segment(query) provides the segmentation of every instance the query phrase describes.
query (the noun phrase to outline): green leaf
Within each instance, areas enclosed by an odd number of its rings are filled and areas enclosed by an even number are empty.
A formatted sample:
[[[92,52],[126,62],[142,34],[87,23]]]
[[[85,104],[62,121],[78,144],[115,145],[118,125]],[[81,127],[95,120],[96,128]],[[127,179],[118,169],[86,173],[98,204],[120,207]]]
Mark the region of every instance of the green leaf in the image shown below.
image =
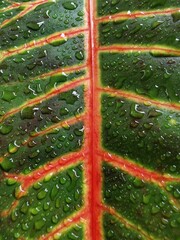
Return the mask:
[[[180,0],[145,0],[141,1],[131,0],[32,0],[2,0],[0,4],[0,240],[86,240],[155,240],[180,240],[180,200],[179,168],[180,152],[180,86],[179,79],[180,55],[179,22]]]

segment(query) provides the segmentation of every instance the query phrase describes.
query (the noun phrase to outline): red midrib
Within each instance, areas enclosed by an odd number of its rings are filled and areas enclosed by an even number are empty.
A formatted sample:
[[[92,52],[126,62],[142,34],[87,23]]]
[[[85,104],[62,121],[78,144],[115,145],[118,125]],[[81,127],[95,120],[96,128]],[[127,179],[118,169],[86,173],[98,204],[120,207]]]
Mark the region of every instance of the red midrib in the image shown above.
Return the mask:
[[[92,232],[91,240],[102,240],[102,232],[101,219],[100,219],[102,211],[100,207],[101,192],[102,186],[101,188],[100,159],[97,153],[98,146],[100,142],[100,138],[99,133],[100,135],[99,122],[99,110],[100,104],[98,96],[98,53],[97,32],[96,23],[95,19],[96,19],[95,13],[96,13],[96,0],[89,0],[89,16],[90,38],[90,42],[89,51],[91,62],[91,70],[90,68],[91,75],[90,80],[91,78],[91,107],[90,111],[91,119],[91,140],[92,144],[91,149],[92,173],[92,197],[91,201],[92,211],[91,215],[92,217],[92,222],[91,227],[92,225],[91,234]]]
[[[94,30],[93,21],[93,4],[91,0],[89,0],[88,3],[88,15],[89,35],[89,59],[90,65],[89,63],[90,79],[90,110],[89,108],[90,114],[90,124],[91,132],[90,136],[91,138],[90,143],[91,141],[91,146],[88,146],[91,148],[90,155],[91,155],[90,158],[92,165],[92,177],[91,181],[92,183],[90,196],[91,198],[91,222],[90,226],[91,230],[91,240],[95,240],[94,229],[94,211],[96,210],[94,204],[94,180],[95,176],[94,167],[94,154],[95,154],[93,138],[94,140],[94,122],[93,124],[94,116],[94,111],[93,113],[94,105],[94,79],[95,81],[93,69],[94,69],[94,60],[93,62],[94,54],[93,48],[94,44],[94,37],[93,28]]]
[[[103,46],[99,46],[98,39],[98,22],[102,20],[102,18],[97,18],[96,15],[96,0],[88,0],[89,8],[89,19],[88,21],[90,30],[89,31],[90,38],[89,43],[89,59],[92,62],[89,64],[90,70],[90,74],[91,92],[90,97],[91,101],[90,108],[91,124],[90,122],[91,135],[90,133],[91,141],[90,152],[91,156],[92,168],[92,179],[91,194],[92,198],[91,207],[91,230],[92,235],[90,239],[93,240],[99,240],[103,239],[103,231],[102,220],[103,208],[101,207],[102,203],[102,195],[101,193],[103,189],[102,182],[101,163],[103,159],[98,153],[99,148],[101,140],[101,129],[100,104],[101,106],[100,99],[101,92],[99,91],[101,87],[99,81],[99,75],[98,53],[104,51],[108,52],[119,51],[119,52],[138,51],[145,52],[152,51],[177,55],[179,56],[180,52],[178,49],[174,49],[157,46],[150,46],[152,47],[133,45],[119,45]],[[163,105],[162,107],[174,108],[179,110],[179,106],[171,104],[154,101],[154,104]],[[143,168],[140,168],[140,173],[135,173],[139,176],[144,173],[148,178],[150,173]],[[157,174],[153,174],[154,179],[159,181],[163,179]],[[156,14],[166,14],[170,13],[165,11],[166,12],[157,12]],[[175,179],[167,178],[166,181],[172,181]],[[153,14],[151,12],[149,15]]]

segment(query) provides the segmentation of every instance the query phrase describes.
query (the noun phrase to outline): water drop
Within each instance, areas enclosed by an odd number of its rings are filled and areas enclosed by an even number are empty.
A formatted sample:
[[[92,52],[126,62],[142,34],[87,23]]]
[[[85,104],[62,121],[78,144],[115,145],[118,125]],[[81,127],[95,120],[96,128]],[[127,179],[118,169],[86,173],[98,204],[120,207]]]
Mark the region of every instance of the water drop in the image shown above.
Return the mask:
[[[42,229],[45,224],[45,222],[42,218],[42,220],[36,221],[35,224],[35,229],[38,230]]]
[[[30,29],[35,31],[39,30],[44,23],[45,22],[40,22],[38,23],[34,21],[30,21],[32,22],[27,23],[27,27]]]
[[[79,60],[83,60],[84,58],[84,53],[81,51],[79,51],[75,53],[75,57]]]
[[[3,92],[2,98],[4,101],[11,102],[11,100],[15,99],[16,95],[15,92],[6,90],[4,91]]]
[[[65,9],[70,10],[74,10],[78,7],[77,3],[76,3],[72,1],[68,1],[62,4]]]
[[[45,198],[47,194],[48,190],[47,189],[43,189],[45,190],[40,191],[37,196],[38,199],[41,200]]]
[[[3,124],[4,125],[0,125],[0,133],[4,135],[5,135],[11,132],[13,128],[12,126]]]
[[[27,119],[33,119],[34,117],[34,111],[33,107],[28,107],[21,110],[21,118],[22,120]]]

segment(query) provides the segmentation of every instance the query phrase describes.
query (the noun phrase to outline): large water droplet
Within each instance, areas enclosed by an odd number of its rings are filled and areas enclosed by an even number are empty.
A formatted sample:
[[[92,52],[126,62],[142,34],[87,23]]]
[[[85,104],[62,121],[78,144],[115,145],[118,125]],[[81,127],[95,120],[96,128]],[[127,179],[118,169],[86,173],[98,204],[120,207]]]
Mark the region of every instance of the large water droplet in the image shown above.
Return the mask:
[[[34,21],[30,21],[32,22],[27,23],[27,27],[30,29],[35,31],[39,30],[44,23],[45,22],[40,22],[38,23]]]
[[[16,96],[15,92],[6,90],[4,91],[3,92],[2,98],[4,101],[11,102],[11,100],[13,100]]]
[[[13,128],[12,126],[3,124],[4,125],[0,125],[0,133],[4,135],[6,135],[6,134],[10,133]]]
[[[65,9],[70,10],[75,10],[77,7],[78,6],[77,3],[76,3],[73,1],[68,1],[62,4]]]

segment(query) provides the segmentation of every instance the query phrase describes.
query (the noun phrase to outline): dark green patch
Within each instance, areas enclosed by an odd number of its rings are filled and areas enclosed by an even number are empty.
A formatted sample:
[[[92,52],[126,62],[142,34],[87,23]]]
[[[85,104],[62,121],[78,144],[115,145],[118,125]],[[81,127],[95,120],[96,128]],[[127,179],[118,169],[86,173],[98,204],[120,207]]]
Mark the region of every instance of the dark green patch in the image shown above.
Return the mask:
[[[16,2],[27,3],[29,7],[34,1],[24,0],[7,1],[3,0],[0,4],[0,24],[7,18],[12,21],[0,29],[0,49],[2,59],[6,52],[13,48],[24,48],[24,52],[20,52],[0,60],[0,70],[0,165],[0,240],[28,239],[33,240],[47,234],[64,221],[69,219],[72,214],[76,215],[83,205],[83,166],[79,163],[76,167],[72,164],[60,174],[57,166],[57,172],[53,175],[43,175],[44,180],[36,183],[28,189],[26,195],[18,199],[23,187],[18,183],[5,177],[6,172],[19,175],[23,174],[28,175],[38,168],[50,163],[56,159],[62,158],[62,165],[64,162],[64,155],[75,152],[80,151],[84,142],[84,122],[75,118],[84,112],[84,84],[74,87],[70,87],[62,93],[58,93],[60,87],[66,84],[74,82],[85,74],[85,71],[78,70],[71,73],[66,73],[71,66],[80,65],[86,61],[84,33],[70,38],[66,38],[66,31],[71,34],[74,28],[80,29],[84,24],[84,1],[80,0],[70,1],[58,0],[40,4],[34,9],[16,20],[12,19],[24,8],[21,7],[7,12],[4,8]],[[84,239],[84,233],[82,225],[74,225],[55,239]],[[38,76],[57,70],[62,73],[42,79]],[[49,42],[45,40],[58,32],[61,40]],[[14,109],[20,109],[5,120],[1,117]],[[41,136],[34,136],[45,129],[52,127],[52,131]],[[61,125],[60,122],[68,120],[74,117],[74,123]],[[35,42],[44,39],[42,46],[38,47]],[[32,49],[27,50],[26,44],[33,43]],[[12,210],[6,215],[1,215],[5,210]],[[14,201],[19,201],[17,206],[11,207]],[[38,102],[32,106],[27,102]],[[58,123],[59,127],[53,128]],[[44,99],[39,101],[39,97]],[[54,96],[50,95],[52,91]]]
[[[15,46],[19,46],[31,41],[32,40],[37,40],[45,37],[56,32],[63,31],[71,28],[78,27],[82,26],[84,23],[84,19],[76,20],[78,16],[79,12],[83,11],[84,5],[84,1],[80,0],[76,0],[77,8],[73,10],[69,11],[63,7],[63,4],[67,2],[66,0],[58,0],[56,1],[39,5],[35,10],[31,11],[21,18],[13,22],[4,28],[0,29],[0,43],[1,41],[0,49],[3,50],[11,48]],[[12,38],[17,34],[18,38]]]
[[[179,225],[180,227],[180,215],[178,209],[170,203],[167,195],[164,190],[153,184],[148,183],[139,179],[135,178],[128,174],[104,162],[103,167],[103,196],[104,202],[112,207],[122,216],[126,219],[131,222],[138,227],[141,227],[147,234],[152,236],[152,239],[165,239],[169,240],[174,239],[178,239],[180,234]]]
[[[1,168],[5,171],[16,172],[14,173],[19,173],[23,172],[27,174],[37,168],[48,162],[52,161],[56,158],[63,156],[65,154],[79,150],[82,147],[83,141],[84,130],[83,123],[80,122],[70,126],[66,125],[61,129],[56,129],[50,133],[33,139],[26,145],[16,145],[12,142],[8,147],[8,151],[10,155],[6,157],[0,164]]]
[[[172,16],[174,22],[176,22],[180,20],[180,12],[175,12],[177,13],[173,13]]]
[[[170,8],[174,8],[179,7],[180,3],[180,1],[178,0],[144,0],[140,1],[132,0],[124,0],[126,1],[118,0],[99,0],[98,2],[97,0],[98,6],[98,15],[100,16],[112,14],[116,14],[117,13],[131,11],[131,12],[136,11],[141,11],[145,10],[146,11],[163,9]]]
[[[83,178],[82,165],[78,165],[55,175],[47,177],[42,181],[34,184],[33,188],[30,188],[28,194],[20,199],[18,207],[6,218],[1,218],[0,221],[1,228],[0,229],[0,239],[7,240],[12,239],[16,239],[19,237],[24,237],[28,239],[36,239],[42,235],[42,234],[46,234],[50,231],[57,225],[72,214],[80,210],[83,204]]]
[[[25,81],[17,83],[7,84],[2,84],[0,88],[0,111],[2,115],[9,110],[21,105],[27,101],[41,96],[44,94],[49,94],[47,93],[56,89],[56,88],[65,83],[72,81],[76,81],[76,79],[81,77],[83,76],[85,72],[83,71],[79,71],[72,73],[68,73],[67,75],[65,70],[64,73],[59,75],[54,76],[43,79],[34,80],[30,81]],[[66,92],[65,95],[68,95],[71,100],[73,94],[70,93],[72,92]],[[72,101],[72,105],[74,103],[77,98],[78,97],[74,97],[74,101]],[[63,97],[64,93],[62,93]]]
[[[12,18],[16,15],[20,13],[20,12],[24,9],[20,7],[20,8],[13,9],[5,12],[0,12],[0,23],[1,25],[4,21]],[[13,40],[17,39],[17,35],[13,34],[15,35],[12,34],[11,36],[11,40]]]
[[[115,217],[107,213],[105,213],[103,217],[103,224],[105,240],[145,240],[145,238],[140,235],[142,234],[140,234],[134,230],[125,226],[125,224],[121,222]]]
[[[0,210],[1,212],[10,209],[11,206],[16,199],[15,196],[15,189],[20,185],[15,180],[7,179],[2,178],[2,172],[0,172],[1,177],[0,182]]]
[[[84,238],[84,232],[83,225],[77,224],[73,227],[69,229],[71,230],[65,231],[67,232],[60,234],[62,233],[57,234],[56,239],[59,240],[83,240]]]
[[[174,182],[172,183],[168,183],[165,188],[169,194],[173,196],[173,198],[177,199],[177,201],[180,201],[180,183],[176,182],[178,183],[174,183]],[[176,170],[175,166],[170,167],[172,168],[172,170],[176,171]]]
[[[3,9],[9,6],[10,5],[12,4],[10,2],[6,0],[2,0],[1,2],[0,0],[0,8]]]
[[[180,80],[179,82],[180,74],[179,70],[180,64],[180,58],[166,57],[154,57],[149,53],[140,53],[130,53],[126,54],[122,53],[101,53],[100,56],[101,80],[103,86],[109,86],[113,88],[128,91],[154,99],[159,99],[171,102],[175,102],[179,103],[180,95]]]
[[[80,59],[76,57],[77,52],[82,51],[84,54],[84,35],[79,35],[79,36],[69,39],[63,44],[59,46],[53,46],[49,44],[45,45],[40,48],[35,48],[17,55],[15,55],[6,59],[0,63],[0,83],[11,83],[21,81],[28,81],[32,78],[35,78],[42,74],[58,69],[62,69],[63,67],[67,67],[80,64],[85,61],[84,59]]]
[[[0,149],[1,157],[9,151],[10,155],[1,165],[4,170],[8,170],[10,162],[11,160],[11,169],[14,165],[13,162],[14,157],[17,158],[18,162],[23,162],[30,161],[33,166],[36,163],[29,160],[23,159],[24,158],[19,159],[19,155],[22,151],[26,155],[33,151],[34,148],[43,147],[46,148],[47,146],[43,146],[40,139],[44,139],[44,144],[52,145],[56,142],[51,141],[50,137],[46,139],[46,136],[42,136],[36,143],[36,138],[32,140],[29,144],[24,146],[24,142],[31,136],[52,126],[62,121],[79,115],[84,111],[84,87],[82,85],[69,91],[58,94],[52,98],[46,100],[33,106],[29,106],[24,108],[16,114],[11,116],[1,123],[0,128],[0,138],[1,144]],[[56,129],[52,130],[54,136],[49,132],[49,136],[56,137],[60,134],[71,135],[71,131],[68,127],[62,131],[58,132]],[[69,148],[67,145],[66,153],[68,150],[73,150],[75,145],[80,147],[81,140],[79,144],[73,137],[72,145],[69,141]],[[19,93],[19,99],[17,99],[20,103],[21,99],[21,95]],[[45,152],[41,150],[41,154],[47,155]],[[56,152],[53,156],[59,156]],[[78,124],[78,128],[82,129],[82,125],[81,128]],[[73,141],[77,143],[74,145]],[[80,136],[80,137],[82,141],[82,136]],[[40,161],[37,158],[36,161]],[[8,167],[5,165],[8,164]],[[68,136],[66,140],[67,142]]]
[[[177,48],[180,47],[180,41],[178,31],[179,33],[180,21],[174,22],[172,16],[168,15],[157,15],[150,18],[144,18],[130,19],[119,21],[103,23],[99,24],[99,30],[100,38],[99,40],[101,45],[122,44],[129,44],[149,46],[158,45]]]
[[[102,139],[103,147],[109,151],[116,153],[122,157],[131,159],[131,160],[144,166],[159,172],[164,173],[164,172],[176,175],[180,174],[179,163],[179,154],[180,132],[180,113],[171,111],[164,109],[160,109],[150,105],[140,104],[121,98],[112,97],[104,94],[101,101],[102,105],[102,110],[101,110],[103,119],[102,128]],[[172,171],[172,166],[176,169]]]

